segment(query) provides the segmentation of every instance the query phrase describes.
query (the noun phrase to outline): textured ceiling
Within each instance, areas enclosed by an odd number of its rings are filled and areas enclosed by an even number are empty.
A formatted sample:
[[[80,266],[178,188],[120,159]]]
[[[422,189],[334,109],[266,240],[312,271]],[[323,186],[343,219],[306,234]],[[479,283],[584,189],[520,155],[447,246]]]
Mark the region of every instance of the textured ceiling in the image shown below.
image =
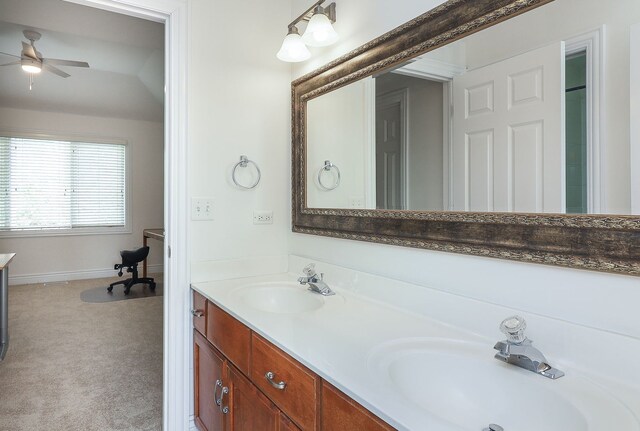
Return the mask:
[[[56,0],[0,0],[0,51],[20,56],[22,41],[26,41],[22,33],[23,29],[32,29],[41,33],[42,37],[36,44],[38,51],[46,58],[86,61],[91,65],[89,69],[60,66],[70,77],[62,78],[47,72],[36,75],[33,88],[30,92],[28,75],[17,65],[0,67],[0,106],[36,110],[63,112],[88,115],[155,121],[163,121],[164,67],[164,26],[158,23]],[[0,65],[17,59],[0,54]]]

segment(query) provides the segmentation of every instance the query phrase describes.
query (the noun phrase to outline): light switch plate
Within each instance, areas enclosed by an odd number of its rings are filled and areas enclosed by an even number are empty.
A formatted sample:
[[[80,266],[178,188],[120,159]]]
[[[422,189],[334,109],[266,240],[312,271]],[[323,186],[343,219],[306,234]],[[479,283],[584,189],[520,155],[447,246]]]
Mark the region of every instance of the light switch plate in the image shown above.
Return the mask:
[[[213,202],[213,198],[192,198],[191,205],[191,220],[214,220]]]

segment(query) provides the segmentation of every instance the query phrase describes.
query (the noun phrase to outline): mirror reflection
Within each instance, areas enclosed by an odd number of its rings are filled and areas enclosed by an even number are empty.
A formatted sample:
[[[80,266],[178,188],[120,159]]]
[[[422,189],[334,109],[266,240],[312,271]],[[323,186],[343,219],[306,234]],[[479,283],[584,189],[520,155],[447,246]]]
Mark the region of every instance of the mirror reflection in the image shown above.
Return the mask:
[[[588,214],[593,213],[640,214],[639,153],[640,123],[640,87],[631,78],[640,76],[640,4],[635,0],[617,0],[615,6],[596,0],[557,0],[542,7],[425,54],[393,70],[358,81],[307,101],[307,206],[311,208],[361,208],[374,209]]]

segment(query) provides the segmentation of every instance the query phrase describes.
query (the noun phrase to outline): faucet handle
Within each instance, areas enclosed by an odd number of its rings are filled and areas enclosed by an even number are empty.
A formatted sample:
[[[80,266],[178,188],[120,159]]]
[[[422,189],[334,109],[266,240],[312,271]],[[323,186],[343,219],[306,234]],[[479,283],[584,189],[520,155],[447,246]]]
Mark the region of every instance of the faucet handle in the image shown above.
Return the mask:
[[[507,336],[507,340],[512,343],[520,344],[526,340],[527,338],[524,333],[526,326],[526,322],[524,318],[518,315],[514,315],[503,320],[500,325],[500,330]]]
[[[306,276],[311,277],[315,275],[316,275],[315,267],[315,263],[311,263],[304,267],[303,272]]]

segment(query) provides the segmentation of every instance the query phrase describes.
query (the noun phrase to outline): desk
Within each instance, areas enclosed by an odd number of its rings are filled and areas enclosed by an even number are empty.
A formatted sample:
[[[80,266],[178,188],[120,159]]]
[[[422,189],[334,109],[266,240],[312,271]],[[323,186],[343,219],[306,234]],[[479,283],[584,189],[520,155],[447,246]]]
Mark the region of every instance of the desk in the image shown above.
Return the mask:
[[[15,257],[15,253],[8,253],[4,254],[0,254],[0,361],[4,359],[9,345],[8,320],[8,267],[11,260]]]
[[[143,229],[143,245],[147,247],[147,242],[148,238],[150,238],[163,242],[165,236],[164,229],[160,228],[153,229]],[[147,258],[143,262],[143,273],[142,278],[147,277]]]

